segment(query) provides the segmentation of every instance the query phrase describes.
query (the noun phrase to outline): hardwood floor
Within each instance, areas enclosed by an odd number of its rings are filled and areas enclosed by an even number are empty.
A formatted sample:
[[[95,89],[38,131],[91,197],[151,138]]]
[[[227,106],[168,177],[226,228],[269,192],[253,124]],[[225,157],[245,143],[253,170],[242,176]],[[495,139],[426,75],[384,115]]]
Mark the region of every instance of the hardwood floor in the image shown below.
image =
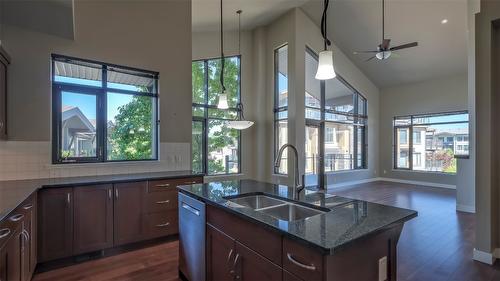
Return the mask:
[[[490,266],[472,260],[472,253],[474,237],[474,215],[455,211],[455,191],[444,189],[386,182],[375,182],[327,191],[332,194],[400,207],[413,209],[419,211],[419,216],[406,224],[403,230],[398,246],[398,281],[487,281],[500,280],[500,265]],[[81,280],[103,281],[114,280],[130,280],[145,281],[166,280],[177,280],[178,242],[170,242],[140,250],[88,262],[60,269],[39,274],[34,277],[34,281],[56,280],[60,281]]]
[[[500,265],[490,266],[472,260],[472,255],[475,232],[474,227],[475,220],[474,215],[456,211],[455,190],[386,182],[373,182],[334,190],[330,189],[327,193],[415,210],[419,212],[418,217],[406,223],[398,244],[398,281],[405,281],[449,281],[485,281],[500,280]]]
[[[91,261],[59,269],[38,274],[34,276],[33,281],[66,281],[81,280],[106,281],[179,281],[177,265],[178,257],[178,241],[172,241],[167,243],[113,256]]]

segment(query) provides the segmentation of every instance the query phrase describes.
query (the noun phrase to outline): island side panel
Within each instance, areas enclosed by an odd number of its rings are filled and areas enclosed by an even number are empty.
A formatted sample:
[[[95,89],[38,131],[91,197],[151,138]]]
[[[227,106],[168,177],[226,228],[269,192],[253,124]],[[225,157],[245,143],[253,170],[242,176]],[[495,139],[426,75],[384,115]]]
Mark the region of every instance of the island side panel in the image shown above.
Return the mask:
[[[385,256],[387,257],[387,281],[393,281],[397,280],[397,244],[403,227],[403,223],[398,223],[389,227],[382,232],[374,236],[358,240],[354,243],[347,245],[332,255],[326,256],[326,273],[325,280],[331,281],[350,280],[379,280],[379,260]]]

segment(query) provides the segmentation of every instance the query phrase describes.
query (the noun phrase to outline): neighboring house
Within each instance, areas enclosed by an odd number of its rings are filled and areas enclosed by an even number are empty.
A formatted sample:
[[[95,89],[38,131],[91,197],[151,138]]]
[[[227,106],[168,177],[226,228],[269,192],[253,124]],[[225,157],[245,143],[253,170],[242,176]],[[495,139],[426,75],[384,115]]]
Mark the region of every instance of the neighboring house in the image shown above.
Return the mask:
[[[62,146],[64,153],[62,154],[71,157],[75,157],[96,156],[95,146],[96,126],[96,120],[94,119],[89,120],[78,107],[72,106],[63,106],[62,111]]]

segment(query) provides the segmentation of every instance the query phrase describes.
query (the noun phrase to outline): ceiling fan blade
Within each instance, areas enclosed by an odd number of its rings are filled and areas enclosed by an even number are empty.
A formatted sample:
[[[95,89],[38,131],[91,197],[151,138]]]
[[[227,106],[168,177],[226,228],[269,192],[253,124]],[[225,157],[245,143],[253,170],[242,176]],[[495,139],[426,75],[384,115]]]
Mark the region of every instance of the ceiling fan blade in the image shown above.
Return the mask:
[[[389,48],[391,39],[384,39],[381,45],[380,46],[382,50],[387,50]]]
[[[399,50],[409,48],[418,46],[418,42],[412,42],[414,43],[410,43],[394,47],[390,48],[391,51]]]
[[[380,51],[354,51],[353,54],[355,55],[367,53],[377,53]]]
[[[370,61],[376,57],[377,56],[373,56],[368,59],[364,61],[366,62]]]

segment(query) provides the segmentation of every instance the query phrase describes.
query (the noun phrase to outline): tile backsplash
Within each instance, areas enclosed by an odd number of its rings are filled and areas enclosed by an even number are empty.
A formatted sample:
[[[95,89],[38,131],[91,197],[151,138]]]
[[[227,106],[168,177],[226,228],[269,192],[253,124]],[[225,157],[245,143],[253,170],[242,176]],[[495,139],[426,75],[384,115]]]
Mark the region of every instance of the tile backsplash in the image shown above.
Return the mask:
[[[189,170],[191,162],[190,149],[190,143],[160,143],[159,161],[145,162],[96,163],[84,164],[75,164],[55,165],[51,164],[51,142],[43,142],[8,141],[6,142],[0,142],[0,180],[34,179],[39,178],[50,178],[99,175],[170,171],[181,170]]]

